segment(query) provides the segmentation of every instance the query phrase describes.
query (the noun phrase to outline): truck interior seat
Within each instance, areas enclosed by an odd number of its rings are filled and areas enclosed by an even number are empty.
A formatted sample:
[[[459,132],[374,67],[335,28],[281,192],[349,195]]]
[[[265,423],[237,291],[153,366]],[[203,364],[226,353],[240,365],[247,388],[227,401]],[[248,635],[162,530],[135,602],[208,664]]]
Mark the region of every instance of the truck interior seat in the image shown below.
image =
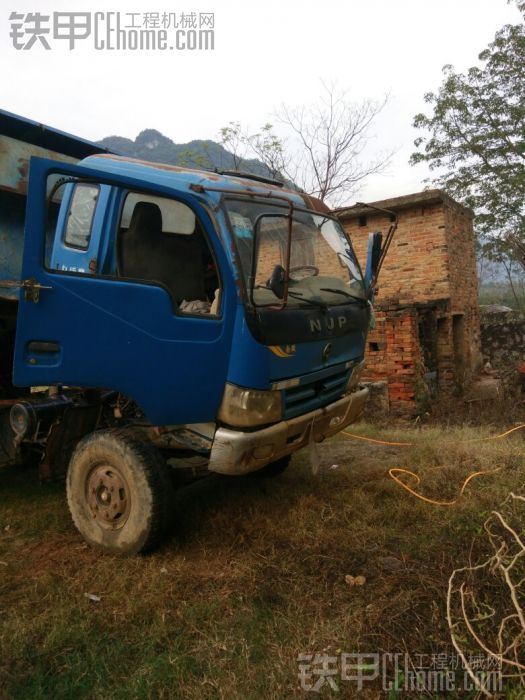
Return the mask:
[[[119,275],[123,277],[160,283],[168,289],[173,300],[178,305],[184,299],[205,299],[203,260],[202,237],[198,231],[190,235],[181,235],[162,232],[162,214],[158,205],[150,202],[138,202],[134,208],[129,228],[120,232],[118,246]]]

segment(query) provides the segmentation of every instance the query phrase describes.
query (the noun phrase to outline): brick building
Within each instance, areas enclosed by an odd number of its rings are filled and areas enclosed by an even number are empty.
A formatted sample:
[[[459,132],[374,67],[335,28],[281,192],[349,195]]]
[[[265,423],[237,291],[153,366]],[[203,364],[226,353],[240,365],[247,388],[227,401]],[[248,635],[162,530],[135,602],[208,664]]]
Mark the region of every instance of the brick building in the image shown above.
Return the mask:
[[[435,392],[462,390],[480,365],[480,327],[472,213],[438,189],[423,192],[372,203],[377,207],[394,211],[398,218],[398,228],[380,275],[375,305],[377,326],[369,334],[365,380],[387,382],[389,407],[395,410],[413,411],[421,399]],[[390,222],[389,216],[358,205],[335,211],[351,238],[363,269],[365,264],[368,233],[374,231],[387,232]]]

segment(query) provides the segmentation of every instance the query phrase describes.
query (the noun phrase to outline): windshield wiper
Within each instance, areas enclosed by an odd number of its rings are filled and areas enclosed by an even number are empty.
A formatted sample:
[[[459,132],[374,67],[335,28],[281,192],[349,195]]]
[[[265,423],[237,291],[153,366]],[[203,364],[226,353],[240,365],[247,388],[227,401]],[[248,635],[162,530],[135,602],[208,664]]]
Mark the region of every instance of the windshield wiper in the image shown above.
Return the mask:
[[[288,296],[294,298],[312,305],[320,307],[325,310],[329,307],[323,302],[303,297],[301,293],[294,292],[288,291]],[[276,296],[274,292],[267,287],[268,286],[258,284],[254,286],[254,289],[264,289],[270,291]]]
[[[299,300],[326,310],[328,309],[328,305],[323,302],[303,297],[301,293],[292,292],[288,289],[288,296]]]
[[[366,305],[367,303],[366,299],[353,295],[349,293],[344,290],[333,288],[320,288],[319,291],[323,291],[336,294],[342,295],[346,297],[361,303],[361,304]]]

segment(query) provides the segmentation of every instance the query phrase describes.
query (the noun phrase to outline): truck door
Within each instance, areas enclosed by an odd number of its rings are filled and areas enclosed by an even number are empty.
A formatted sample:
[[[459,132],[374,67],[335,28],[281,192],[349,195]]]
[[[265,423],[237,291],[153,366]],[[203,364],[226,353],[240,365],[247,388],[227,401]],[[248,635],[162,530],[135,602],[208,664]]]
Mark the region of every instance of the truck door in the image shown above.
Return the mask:
[[[20,296],[14,366],[14,384],[20,386],[66,385],[114,390],[135,401],[153,424],[161,425],[214,420],[224,388],[230,350],[236,301],[235,284],[223,249],[206,208],[187,193],[177,192],[171,183],[154,186],[142,178],[109,174],[89,167],[64,165],[44,159],[31,159],[22,272],[23,287]],[[57,225],[48,227],[47,181],[52,172],[77,180],[61,204]],[[93,250],[92,240],[99,241],[97,250]]]

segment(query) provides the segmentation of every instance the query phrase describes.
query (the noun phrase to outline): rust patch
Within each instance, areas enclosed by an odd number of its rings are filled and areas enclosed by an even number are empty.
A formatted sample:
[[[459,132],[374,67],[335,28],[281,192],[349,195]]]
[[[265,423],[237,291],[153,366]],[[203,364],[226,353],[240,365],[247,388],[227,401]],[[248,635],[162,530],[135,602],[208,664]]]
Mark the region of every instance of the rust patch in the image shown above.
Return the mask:
[[[27,186],[30,158],[34,156],[42,157],[60,162],[77,163],[78,159],[17,139],[0,134],[0,189],[19,194],[25,195],[27,191]]]
[[[17,167],[19,176],[19,183],[17,189],[22,194],[26,194],[27,190],[27,182],[29,167],[29,161],[23,158],[19,158]]]
[[[331,210],[323,201],[316,197],[311,196],[306,193],[299,193],[305,203],[307,208],[322,213],[328,214],[332,214]]]
[[[0,400],[0,408],[9,407],[13,406],[14,405],[20,401],[20,398],[15,398],[13,399],[4,399]]]
[[[244,185],[254,196],[260,188],[269,191],[276,191],[276,186],[266,183],[245,178],[223,175],[219,175],[211,171],[188,168],[168,164],[149,161],[134,158],[127,156],[118,156],[111,154],[100,153],[102,154],[95,154],[95,158],[102,158],[119,162],[126,162],[140,164],[152,168],[170,172],[194,174],[205,180],[217,182],[233,182]],[[277,195],[281,195],[283,192],[289,195],[301,196],[299,192],[285,188],[278,188]],[[318,211],[329,212],[329,208],[323,209],[313,208]],[[232,189],[231,194],[238,194]],[[319,201],[312,197],[312,200]]]
[[[19,158],[18,165],[18,171],[20,175],[20,177],[26,179],[28,174],[29,167],[29,163],[27,159],[23,158]]]
[[[125,156],[117,156],[110,154],[105,154],[95,154],[95,157],[122,162],[128,162],[143,165],[152,168],[167,171],[171,171],[181,173],[189,173],[198,175],[214,181],[221,181],[221,177],[212,172],[189,168],[185,168],[169,164],[162,163],[143,160]]]

